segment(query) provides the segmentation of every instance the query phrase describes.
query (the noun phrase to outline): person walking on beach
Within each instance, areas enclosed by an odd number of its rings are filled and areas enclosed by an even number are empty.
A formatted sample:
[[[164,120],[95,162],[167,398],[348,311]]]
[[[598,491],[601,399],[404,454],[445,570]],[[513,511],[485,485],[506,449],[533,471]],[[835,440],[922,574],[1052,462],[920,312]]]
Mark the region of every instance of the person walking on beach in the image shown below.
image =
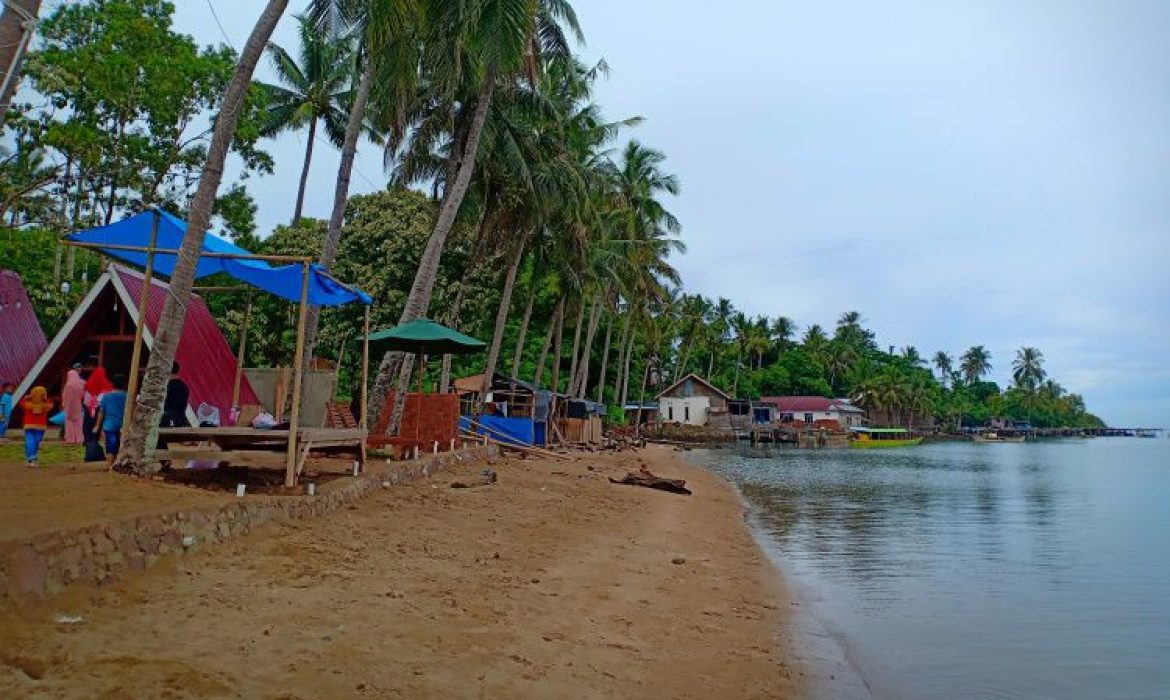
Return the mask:
[[[15,404],[14,399],[15,385],[10,382],[4,382],[0,394],[0,442],[6,441],[6,433]]]
[[[80,364],[76,364],[67,374],[67,379],[62,392],[62,408],[66,413],[64,441],[68,444],[79,445],[85,441],[83,430],[83,420],[85,383],[79,372]]]
[[[23,410],[23,420],[25,447],[26,467],[38,467],[39,449],[48,426],[48,418],[54,403],[48,398],[46,389],[42,386],[37,386],[30,391],[29,396],[22,401],[20,405]]]
[[[113,390],[106,393],[100,398],[97,419],[98,426],[104,435],[106,456],[106,464],[112,469],[115,459],[120,448],[121,432],[127,397],[126,389],[127,385],[125,376],[119,374],[114,377]]]

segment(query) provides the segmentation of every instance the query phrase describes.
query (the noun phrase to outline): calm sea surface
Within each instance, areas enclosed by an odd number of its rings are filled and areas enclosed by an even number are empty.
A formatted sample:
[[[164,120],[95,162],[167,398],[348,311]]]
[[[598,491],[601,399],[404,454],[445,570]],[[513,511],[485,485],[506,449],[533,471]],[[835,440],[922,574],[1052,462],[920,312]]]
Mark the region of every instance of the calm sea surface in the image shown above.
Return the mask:
[[[947,698],[1170,699],[1170,439],[1164,439],[1106,438],[1014,444],[941,443],[892,450],[729,450],[692,453],[694,458],[735,481],[749,505],[759,538],[778,561],[805,609],[825,628],[876,699]]]

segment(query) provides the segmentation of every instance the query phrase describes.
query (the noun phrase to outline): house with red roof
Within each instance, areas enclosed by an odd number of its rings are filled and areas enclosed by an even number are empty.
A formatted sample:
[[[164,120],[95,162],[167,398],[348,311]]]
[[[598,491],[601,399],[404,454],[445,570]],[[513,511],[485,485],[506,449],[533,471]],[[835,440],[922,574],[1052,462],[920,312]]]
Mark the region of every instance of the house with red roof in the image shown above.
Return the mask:
[[[18,273],[0,268],[0,383],[18,383],[27,373],[47,346],[48,342],[40,326],[29,296]]]
[[[52,397],[59,397],[67,371],[77,362],[87,366],[102,365],[110,376],[129,373],[144,276],[138,271],[112,264],[96,281],[57,335],[39,355],[20,381],[17,396],[22,395],[34,386],[44,385]],[[237,364],[235,357],[202,298],[192,293],[175,359],[180,365],[179,377],[189,386],[188,420],[195,426],[195,410],[202,402],[217,407],[222,417],[228,417],[231,408]],[[141,366],[143,373],[170,287],[166,282],[153,278],[148,296]],[[244,374],[241,378],[239,406],[261,404]]]
[[[771,404],[775,407],[777,421],[781,423],[792,423],[812,425],[820,421],[833,421],[843,428],[860,427],[865,421],[865,411],[844,399],[835,399],[818,396],[776,396],[772,397],[761,397],[760,402]]]

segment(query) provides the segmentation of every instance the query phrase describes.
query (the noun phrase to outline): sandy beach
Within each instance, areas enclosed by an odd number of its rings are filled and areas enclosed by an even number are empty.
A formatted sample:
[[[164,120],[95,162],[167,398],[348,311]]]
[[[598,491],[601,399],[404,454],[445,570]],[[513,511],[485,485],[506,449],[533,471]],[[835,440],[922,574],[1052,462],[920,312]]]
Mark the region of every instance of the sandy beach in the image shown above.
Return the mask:
[[[196,554],[169,558],[152,569],[105,588],[75,587],[47,603],[0,611],[0,697],[234,697],[267,698],[379,697],[800,698],[805,669],[791,660],[790,596],[744,525],[741,506],[733,490],[718,477],[684,462],[668,447],[652,447],[636,453],[580,456],[572,461],[497,459],[498,484],[454,490],[450,482],[475,479],[483,465],[458,467],[416,484],[389,488],[329,517],[276,525]],[[640,460],[659,475],[686,478],[695,495],[684,496],[608,483],[607,478],[637,467]],[[82,624],[60,625],[54,621],[61,612],[82,617]]]

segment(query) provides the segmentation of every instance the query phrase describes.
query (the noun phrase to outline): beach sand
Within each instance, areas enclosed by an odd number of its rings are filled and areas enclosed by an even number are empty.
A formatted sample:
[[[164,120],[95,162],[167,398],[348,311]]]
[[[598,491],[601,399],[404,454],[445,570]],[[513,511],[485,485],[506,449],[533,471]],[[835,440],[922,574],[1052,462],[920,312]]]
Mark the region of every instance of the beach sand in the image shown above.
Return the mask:
[[[668,447],[652,447],[635,453],[581,456],[572,461],[502,459],[494,463],[499,483],[472,489],[450,489],[451,481],[475,479],[483,465],[461,466],[419,483],[389,488],[326,518],[276,525],[196,554],[176,557],[104,589],[75,588],[44,604],[0,610],[0,698],[203,697],[296,698],[366,697],[695,698],[800,698],[805,668],[791,661],[790,595],[746,528],[737,496],[722,479],[684,462]],[[640,460],[659,475],[686,478],[695,495],[685,496],[609,483],[605,477],[636,468]],[[59,613],[82,616],[84,624],[57,625]]]

